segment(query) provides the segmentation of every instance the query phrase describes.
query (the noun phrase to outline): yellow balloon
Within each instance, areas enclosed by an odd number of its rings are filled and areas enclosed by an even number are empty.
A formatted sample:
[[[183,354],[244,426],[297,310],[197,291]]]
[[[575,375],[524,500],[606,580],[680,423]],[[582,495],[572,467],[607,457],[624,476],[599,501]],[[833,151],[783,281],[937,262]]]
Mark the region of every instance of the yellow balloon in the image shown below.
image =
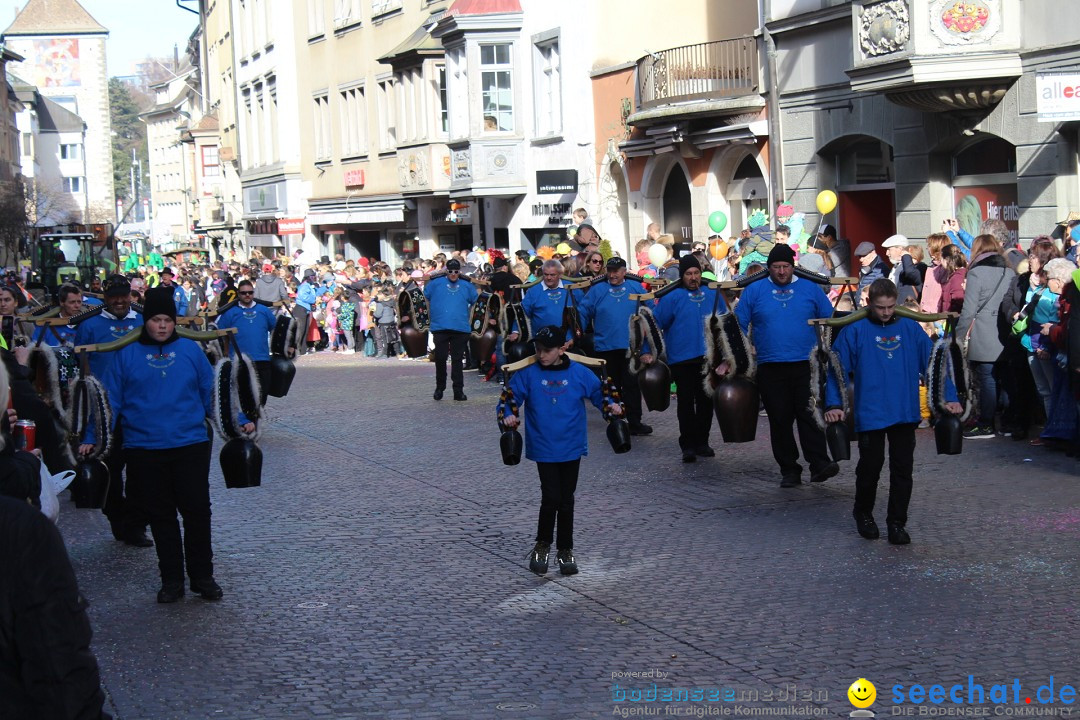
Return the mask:
[[[824,190],[819,193],[816,199],[816,206],[820,214],[824,215],[830,213],[836,206],[838,201],[837,196],[832,190]]]

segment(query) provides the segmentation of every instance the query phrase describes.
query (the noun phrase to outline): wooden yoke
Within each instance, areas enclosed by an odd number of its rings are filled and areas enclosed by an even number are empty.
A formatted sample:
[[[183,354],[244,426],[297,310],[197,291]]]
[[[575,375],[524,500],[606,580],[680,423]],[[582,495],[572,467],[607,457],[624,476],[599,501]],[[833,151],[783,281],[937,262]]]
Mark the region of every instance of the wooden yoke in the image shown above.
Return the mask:
[[[868,317],[870,312],[864,307],[850,314],[837,318],[817,318],[807,320],[808,324],[814,326],[824,325],[831,327],[843,327]],[[920,322],[935,322],[940,320],[957,319],[960,314],[952,312],[928,314],[914,311],[897,305],[894,312],[896,316],[905,317]]]

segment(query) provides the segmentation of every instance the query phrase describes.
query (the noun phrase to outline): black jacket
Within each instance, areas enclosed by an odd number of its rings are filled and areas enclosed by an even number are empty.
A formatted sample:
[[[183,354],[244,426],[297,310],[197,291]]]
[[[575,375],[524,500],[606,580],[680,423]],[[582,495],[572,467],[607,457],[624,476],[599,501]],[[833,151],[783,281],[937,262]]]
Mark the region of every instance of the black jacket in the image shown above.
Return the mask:
[[[103,710],[104,700],[97,663],[89,647],[92,633],[86,613],[87,604],[80,594],[60,533],[46,517],[25,502],[6,497],[0,497],[0,569],[0,718],[17,718],[21,720],[104,720],[112,717]]]

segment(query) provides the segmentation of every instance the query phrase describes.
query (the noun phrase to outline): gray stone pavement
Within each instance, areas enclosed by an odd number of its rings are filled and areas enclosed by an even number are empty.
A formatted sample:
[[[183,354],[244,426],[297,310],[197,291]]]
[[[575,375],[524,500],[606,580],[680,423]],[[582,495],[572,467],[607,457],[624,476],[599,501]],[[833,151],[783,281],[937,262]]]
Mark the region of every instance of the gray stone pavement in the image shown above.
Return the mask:
[[[582,463],[576,514],[576,549],[581,575],[535,577],[526,567],[540,497],[534,464],[505,468],[499,456],[493,408],[499,388],[467,373],[468,402],[434,401],[431,364],[324,355],[303,358],[290,397],[272,401],[263,439],[263,487],[226,491],[215,461],[211,478],[216,575],[226,594],[218,604],[190,596],[170,607],[154,603],[158,582],[155,553],[112,541],[104,516],[63,503],[61,524],[82,589],[91,602],[94,645],[112,710],[118,718],[584,718],[629,714],[742,717],[765,710],[790,718],[843,716],[852,711],[846,688],[860,676],[876,684],[878,717],[921,709],[909,703],[894,708],[892,686],[978,683],[985,687],[1021,681],[1020,704],[980,708],[992,716],[1064,706],[1039,706],[1034,693],[1041,684],[1080,685],[1078,563],[1080,543],[1080,464],[1060,454],[1006,439],[967,441],[961,458],[935,456],[931,431],[920,431],[907,548],[859,538],[851,518],[855,462],[827,483],[781,490],[763,417],[753,444],[723,445],[713,429],[717,457],[686,466],[679,461],[675,408],[646,418],[657,430],[624,456],[611,453],[597,412],[590,410],[591,453]],[[661,692],[699,688],[715,702],[630,702],[635,688],[648,692],[654,682]],[[884,531],[885,481],[875,513]]]

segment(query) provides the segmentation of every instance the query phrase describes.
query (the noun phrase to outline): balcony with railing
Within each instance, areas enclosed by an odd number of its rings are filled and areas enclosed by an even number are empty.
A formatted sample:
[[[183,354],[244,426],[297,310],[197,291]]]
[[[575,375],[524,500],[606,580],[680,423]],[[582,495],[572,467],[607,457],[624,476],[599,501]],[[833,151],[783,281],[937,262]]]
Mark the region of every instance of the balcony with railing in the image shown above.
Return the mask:
[[[759,81],[759,61],[757,40],[751,36],[672,48],[647,55],[637,62],[637,83],[640,111],[662,106],[698,100],[733,99],[756,95],[760,92]]]

